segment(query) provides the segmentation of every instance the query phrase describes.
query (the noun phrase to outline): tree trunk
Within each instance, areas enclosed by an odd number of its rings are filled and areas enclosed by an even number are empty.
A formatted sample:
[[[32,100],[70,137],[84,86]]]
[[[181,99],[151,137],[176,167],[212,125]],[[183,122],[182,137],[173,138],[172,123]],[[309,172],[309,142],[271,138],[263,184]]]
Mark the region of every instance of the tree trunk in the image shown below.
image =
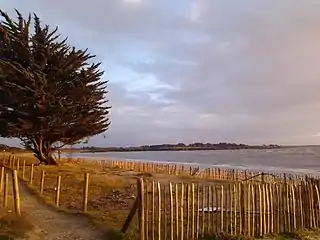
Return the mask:
[[[33,140],[34,149],[33,147],[34,155],[34,156],[38,158],[40,162],[40,164],[51,165],[58,165],[57,161],[54,158],[52,154],[52,144],[48,141],[44,141],[41,136],[39,136],[34,139]]]
[[[58,165],[57,161],[54,159],[54,155],[51,153],[53,152],[51,144],[49,146],[49,144],[45,147],[44,147],[43,151],[46,158],[46,160],[45,164],[48,165]]]

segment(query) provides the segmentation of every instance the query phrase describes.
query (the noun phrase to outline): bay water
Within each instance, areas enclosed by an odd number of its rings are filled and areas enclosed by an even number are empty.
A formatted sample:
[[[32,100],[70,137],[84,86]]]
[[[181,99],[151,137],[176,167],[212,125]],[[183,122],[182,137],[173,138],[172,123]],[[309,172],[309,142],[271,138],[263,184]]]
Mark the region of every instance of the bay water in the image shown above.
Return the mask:
[[[103,152],[91,153],[87,152],[83,153],[79,152],[75,152],[61,156],[64,157],[81,158],[92,159],[97,159],[101,160],[106,159],[112,159],[150,162],[171,163],[199,165],[201,167],[215,167],[226,168],[245,169],[255,171],[277,172],[300,173],[306,173],[314,175],[320,174],[320,146],[308,146],[304,147],[295,147],[275,149],[251,150],[225,150],[203,151],[155,151],[133,152]]]

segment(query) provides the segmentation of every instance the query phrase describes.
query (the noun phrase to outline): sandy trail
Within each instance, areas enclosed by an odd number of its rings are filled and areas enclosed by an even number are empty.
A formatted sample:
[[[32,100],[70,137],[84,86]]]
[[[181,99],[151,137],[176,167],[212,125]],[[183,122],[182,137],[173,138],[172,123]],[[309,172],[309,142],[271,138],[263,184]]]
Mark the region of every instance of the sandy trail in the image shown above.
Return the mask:
[[[94,227],[92,223],[87,219],[80,215],[73,215],[61,212],[59,212],[52,207],[46,205],[37,199],[27,188],[23,182],[19,182],[21,204],[21,208],[22,214],[28,218],[30,222],[34,225],[34,229],[27,233],[26,237],[17,239],[20,240],[28,240],[26,239],[35,240],[91,240],[102,239],[102,235],[100,231]],[[10,183],[12,183],[10,178]]]

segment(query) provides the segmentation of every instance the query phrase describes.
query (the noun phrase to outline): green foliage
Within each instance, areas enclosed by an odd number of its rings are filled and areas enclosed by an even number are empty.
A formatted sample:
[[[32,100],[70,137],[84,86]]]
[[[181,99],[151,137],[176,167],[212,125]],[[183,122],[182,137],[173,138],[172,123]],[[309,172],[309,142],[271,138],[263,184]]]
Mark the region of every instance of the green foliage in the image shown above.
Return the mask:
[[[24,146],[34,151],[39,160],[48,163],[53,146],[59,146],[77,143],[83,139],[106,131],[110,123],[108,116],[109,110],[108,102],[105,98],[107,82],[101,80],[103,72],[99,70],[100,63],[90,63],[95,56],[91,55],[85,50],[79,50],[67,44],[67,39],[61,40],[57,27],[51,32],[48,25],[42,26],[38,17],[34,14],[33,20],[34,32],[30,31],[31,15],[25,20],[17,10],[18,21],[14,21],[4,12],[0,10],[3,20],[0,24],[0,137],[18,137],[24,142]]]

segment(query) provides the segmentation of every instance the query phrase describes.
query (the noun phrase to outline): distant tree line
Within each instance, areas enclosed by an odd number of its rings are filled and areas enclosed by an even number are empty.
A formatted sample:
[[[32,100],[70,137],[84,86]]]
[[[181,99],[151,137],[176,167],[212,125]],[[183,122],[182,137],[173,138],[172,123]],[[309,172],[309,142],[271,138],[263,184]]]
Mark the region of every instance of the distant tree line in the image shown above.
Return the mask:
[[[25,151],[25,150],[21,148],[8,146],[9,145],[0,144],[0,152],[20,152]]]
[[[211,143],[193,143],[189,144],[180,143],[176,144],[170,144],[150,145],[146,145],[135,147],[109,147],[105,148],[93,147],[83,147],[80,149],[84,151],[95,152],[117,152],[140,151],[184,151],[205,150],[226,150],[249,149],[271,149],[280,148],[280,146],[272,144],[268,145],[251,145],[231,143],[219,143],[215,144]]]

